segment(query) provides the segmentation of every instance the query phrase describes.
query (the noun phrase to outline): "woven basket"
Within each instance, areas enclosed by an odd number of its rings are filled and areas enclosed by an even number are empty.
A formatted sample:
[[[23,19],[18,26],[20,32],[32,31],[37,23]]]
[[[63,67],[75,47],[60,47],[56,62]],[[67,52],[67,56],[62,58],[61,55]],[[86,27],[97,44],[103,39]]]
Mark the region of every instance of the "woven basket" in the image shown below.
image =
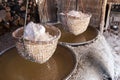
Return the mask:
[[[60,39],[61,33],[59,29],[52,26],[46,26],[47,33],[48,31],[50,35],[55,36],[51,41],[37,41],[37,42],[26,40],[22,38],[23,34],[23,27],[18,29],[15,31],[14,31],[12,35],[13,35],[13,36],[16,40],[16,47],[20,55],[24,57],[26,59],[30,60],[34,62],[41,63],[39,64],[44,63],[53,55],[54,51],[55,52],[57,45],[59,37]]]
[[[84,30],[85,32],[89,24],[91,16],[91,14],[85,14],[85,17],[84,18],[74,17],[69,15],[63,14],[59,14],[62,16],[60,17],[61,19],[60,18],[61,22],[67,31],[68,31],[74,34],[74,35],[78,35],[84,32]]]
[[[105,14],[106,10],[105,11],[106,7],[106,4],[107,0],[82,0],[82,2],[84,6],[83,8],[80,4],[82,3],[76,3],[77,0],[71,0],[70,1],[71,1],[71,3],[70,7],[68,11],[72,10],[76,10],[76,8],[76,4],[80,5],[78,7],[80,8],[77,9],[78,11],[82,11],[84,7],[85,14],[86,13],[91,13],[92,15],[89,25],[91,25],[91,26],[99,28],[102,32],[103,31],[105,18]],[[67,8],[68,10],[68,6],[67,3],[68,5],[69,0],[61,0],[57,0],[58,7],[57,5],[58,9],[58,14],[60,13],[62,12],[66,12]],[[60,21],[60,16],[58,15],[58,20]]]

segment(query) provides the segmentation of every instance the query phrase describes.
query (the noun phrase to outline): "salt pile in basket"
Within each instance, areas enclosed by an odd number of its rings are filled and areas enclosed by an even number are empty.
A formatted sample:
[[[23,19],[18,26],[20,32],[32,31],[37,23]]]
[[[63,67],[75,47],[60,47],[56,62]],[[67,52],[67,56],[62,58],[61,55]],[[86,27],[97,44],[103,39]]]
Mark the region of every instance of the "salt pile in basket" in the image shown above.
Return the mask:
[[[32,22],[28,23],[28,24],[23,30],[23,27],[18,29],[17,30],[13,32],[13,36],[16,40],[16,46],[19,54],[24,57],[24,58],[34,62],[40,63],[40,64],[44,63],[50,59],[54,53],[56,49],[58,41],[61,35],[61,33],[59,29],[53,26],[49,25],[41,26],[43,25],[32,23],[34,22]],[[23,35],[23,39],[22,37]]]
[[[55,36],[53,36],[48,33],[46,33],[46,30],[44,26],[39,24],[36,24],[32,22],[30,22],[26,27],[24,31],[24,37],[23,35],[24,39],[34,41],[48,41],[52,40]]]

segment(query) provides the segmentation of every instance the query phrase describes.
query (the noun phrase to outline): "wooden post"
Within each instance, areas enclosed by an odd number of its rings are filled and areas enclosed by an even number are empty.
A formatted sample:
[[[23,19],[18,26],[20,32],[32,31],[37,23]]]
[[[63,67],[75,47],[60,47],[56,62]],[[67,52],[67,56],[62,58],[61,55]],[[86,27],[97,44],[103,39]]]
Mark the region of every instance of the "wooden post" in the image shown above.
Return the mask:
[[[107,0],[103,0],[102,6],[101,10],[102,8],[101,12],[102,10],[101,19],[100,26],[100,30],[101,34],[103,34],[104,28],[105,21],[104,23],[105,18],[105,14],[106,8]]]
[[[109,6],[107,16],[105,28],[105,30],[107,30],[109,25],[110,14],[112,5],[110,2],[108,5]]]

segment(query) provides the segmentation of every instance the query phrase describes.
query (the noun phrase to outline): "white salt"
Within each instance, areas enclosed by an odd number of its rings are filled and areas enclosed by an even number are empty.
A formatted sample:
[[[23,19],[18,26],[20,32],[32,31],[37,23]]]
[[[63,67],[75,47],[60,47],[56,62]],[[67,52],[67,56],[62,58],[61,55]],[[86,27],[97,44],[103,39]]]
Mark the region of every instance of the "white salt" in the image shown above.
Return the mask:
[[[80,18],[83,17],[81,18],[86,17],[86,14],[81,12],[82,11],[78,11],[72,10],[73,11],[69,11],[67,14],[67,15],[76,17]]]
[[[81,16],[79,12],[77,11],[71,10],[73,11],[68,12],[67,15],[79,17]]]
[[[36,3],[40,2],[38,3],[40,4],[45,0],[36,0]]]
[[[48,41],[52,39],[54,37],[47,32],[46,31],[45,27],[42,25],[31,22],[29,23],[28,24],[25,28],[23,37],[25,37],[23,38],[27,40],[38,41]]]

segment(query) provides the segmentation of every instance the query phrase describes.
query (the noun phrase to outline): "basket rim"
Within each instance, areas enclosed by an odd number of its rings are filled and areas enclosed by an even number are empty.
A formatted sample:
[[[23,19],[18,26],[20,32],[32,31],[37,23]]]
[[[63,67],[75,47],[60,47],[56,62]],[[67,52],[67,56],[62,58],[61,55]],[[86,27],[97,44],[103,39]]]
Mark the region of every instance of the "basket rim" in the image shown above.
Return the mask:
[[[79,19],[90,18],[92,17],[92,14],[90,13],[85,13],[81,12],[86,15],[84,18],[74,16],[70,15],[66,15],[68,14],[66,12],[62,12],[58,14],[60,14],[60,15],[65,17],[66,16],[67,17]],[[78,12],[79,12],[79,11],[78,10]]]
[[[57,34],[54,36],[53,37],[51,40],[45,41],[36,41],[28,40],[23,37],[23,35],[22,35],[19,37],[16,36],[16,35],[21,29],[23,32],[24,27],[21,27],[17,29],[14,31],[13,30],[12,36],[17,40],[23,40],[27,42],[34,43],[36,44],[41,42],[44,43],[48,43],[52,42],[56,39],[59,39],[61,36],[61,31],[56,27],[49,25],[45,25],[46,28],[52,28],[52,29],[57,31]]]

